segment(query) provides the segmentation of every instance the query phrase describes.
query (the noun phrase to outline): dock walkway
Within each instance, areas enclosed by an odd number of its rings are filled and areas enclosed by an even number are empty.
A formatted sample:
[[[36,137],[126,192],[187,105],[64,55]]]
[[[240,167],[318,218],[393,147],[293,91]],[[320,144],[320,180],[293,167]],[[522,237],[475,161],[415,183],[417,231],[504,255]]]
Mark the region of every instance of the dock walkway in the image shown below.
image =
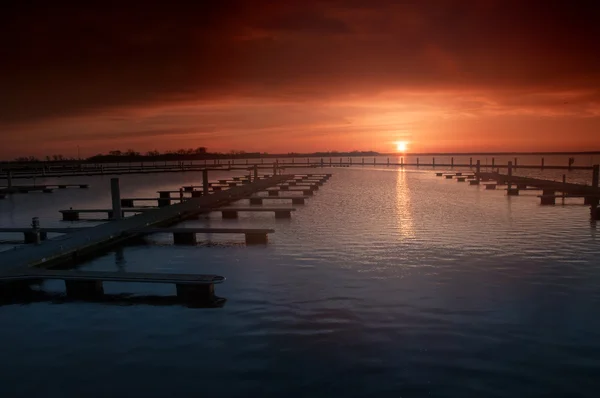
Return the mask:
[[[149,227],[158,227],[170,225],[188,217],[220,207],[249,196],[293,177],[289,175],[280,175],[229,189],[206,196],[190,199],[182,203],[160,208],[152,209],[141,214],[116,221],[112,221],[95,227],[86,229],[77,234],[69,234],[62,240],[47,240],[36,246],[21,247],[10,251],[0,252],[0,275],[11,272],[22,272],[23,268],[34,267],[48,267],[55,264],[74,260],[84,255],[91,254],[137,235],[137,230]]]

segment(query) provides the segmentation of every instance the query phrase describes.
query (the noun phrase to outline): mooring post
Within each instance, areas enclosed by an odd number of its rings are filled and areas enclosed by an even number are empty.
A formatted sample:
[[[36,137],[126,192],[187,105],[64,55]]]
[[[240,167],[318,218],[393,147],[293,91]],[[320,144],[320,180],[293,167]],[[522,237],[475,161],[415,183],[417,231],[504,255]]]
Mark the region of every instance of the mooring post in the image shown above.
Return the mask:
[[[511,196],[515,196],[519,194],[519,192],[518,185],[516,188],[512,188],[512,181],[513,163],[509,161],[508,164],[508,169],[507,190],[507,195]]]
[[[362,158],[362,164],[364,167],[364,158]]]
[[[376,159],[375,156],[373,161],[374,167],[376,164]]]
[[[415,159],[417,160],[417,167],[419,167],[419,158]]]
[[[598,209],[598,203],[600,198],[598,196],[590,198],[591,203],[590,210],[592,220],[596,221],[600,221],[600,209]],[[595,164],[594,169],[592,173],[592,188],[598,189],[598,181],[600,178],[600,165]]]
[[[451,168],[455,167],[454,166],[454,157],[452,157],[451,160]]]
[[[470,158],[470,167],[469,165],[470,169],[473,165],[473,160],[474,159]]]
[[[112,219],[118,220],[122,218],[121,202],[120,193],[119,178],[111,178],[111,186],[112,208]]]
[[[7,186],[9,190],[12,188],[12,172],[13,171],[9,170],[7,172]]]
[[[209,186],[208,175],[208,171],[205,167],[202,171],[203,187],[203,193],[205,196],[209,194]]]
[[[40,244],[41,242],[41,237],[39,219],[38,217],[34,217],[32,218],[32,222],[31,224],[32,230],[24,233],[24,242],[27,243]]]
[[[545,166],[545,160],[543,156],[541,159],[541,169],[543,170]]]
[[[390,163],[389,158],[388,156],[387,161],[387,165],[388,167]]]
[[[477,160],[476,167],[476,176],[478,183],[480,180],[480,175],[481,161],[479,160]]]
[[[258,179],[258,167],[256,163],[254,166],[253,175],[254,173],[253,177],[254,177],[253,179],[255,183]]]
[[[433,157],[432,160],[432,165],[434,169],[435,167],[435,157]]]
[[[492,157],[492,170],[493,172],[493,168],[495,167],[495,158]]]
[[[518,164],[518,160],[515,156],[514,163],[514,168],[516,169]]]
[[[598,208],[599,202],[599,197],[591,197],[591,219],[595,221],[600,220],[600,209]],[[597,190],[599,186],[600,169],[600,165],[593,165],[592,187]]]

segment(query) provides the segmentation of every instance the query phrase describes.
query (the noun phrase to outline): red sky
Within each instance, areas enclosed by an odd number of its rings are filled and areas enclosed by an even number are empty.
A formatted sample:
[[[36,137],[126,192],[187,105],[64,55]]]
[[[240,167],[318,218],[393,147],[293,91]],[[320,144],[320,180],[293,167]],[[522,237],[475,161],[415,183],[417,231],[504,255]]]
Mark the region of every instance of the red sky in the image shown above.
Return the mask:
[[[458,1],[334,0],[236,1],[222,0],[191,2],[82,2],[75,6],[62,2],[11,1],[0,16],[0,43],[3,54],[0,66],[0,158],[53,154],[76,155],[78,145],[83,157],[114,149],[161,150],[205,146],[212,151],[310,152],[332,150],[359,150],[394,151],[394,141],[407,140],[412,152],[600,150],[600,6],[577,1],[533,1],[489,0]]]

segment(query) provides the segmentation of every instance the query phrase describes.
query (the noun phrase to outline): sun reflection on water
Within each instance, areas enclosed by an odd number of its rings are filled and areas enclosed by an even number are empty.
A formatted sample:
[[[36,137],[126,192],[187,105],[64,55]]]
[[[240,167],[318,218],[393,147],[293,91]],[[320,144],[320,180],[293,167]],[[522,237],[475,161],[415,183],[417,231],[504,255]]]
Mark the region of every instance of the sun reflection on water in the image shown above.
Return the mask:
[[[406,170],[400,170],[397,172],[396,185],[396,215],[398,226],[398,232],[401,239],[411,239],[415,237],[415,234],[413,222],[411,200],[411,193],[406,176]]]

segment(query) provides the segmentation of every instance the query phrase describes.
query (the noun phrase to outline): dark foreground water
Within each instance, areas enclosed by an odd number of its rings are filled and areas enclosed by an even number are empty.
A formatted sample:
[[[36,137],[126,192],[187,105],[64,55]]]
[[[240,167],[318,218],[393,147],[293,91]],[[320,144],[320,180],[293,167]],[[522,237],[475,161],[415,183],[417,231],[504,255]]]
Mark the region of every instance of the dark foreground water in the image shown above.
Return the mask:
[[[372,168],[331,169],[335,176],[288,220],[275,220],[271,214],[242,214],[239,220],[221,220],[218,213],[183,225],[276,228],[267,247],[245,247],[243,237],[213,235],[196,247],[173,246],[169,235],[152,236],[144,244],[128,246],[88,262],[83,268],[97,270],[216,273],[228,277],[225,284],[217,286],[217,294],[229,300],[223,309],[193,309],[169,304],[165,298],[174,294],[173,285],[104,284],[107,294],[134,293],[133,298],[118,296],[114,303],[89,303],[64,301],[62,282],[47,282],[43,288],[51,294],[52,301],[0,306],[0,397],[154,397],[189,396],[245,397],[598,397],[600,384],[600,236],[589,220],[589,209],[573,199],[564,206],[541,207],[534,191],[509,199],[503,191],[490,191],[435,177],[431,171]],[[33,194],[16,196],[0,204],[0,225],[25,225],[36,214],[45,226],[60,225],[58,209],[68,207],[105,207],[108,203],[108,178],[90,178],[91,190],[60,190],[51,195]],[[124,196],[146,196],[163,187],[175,187],[202,177],[190,174],[121,177]]]

